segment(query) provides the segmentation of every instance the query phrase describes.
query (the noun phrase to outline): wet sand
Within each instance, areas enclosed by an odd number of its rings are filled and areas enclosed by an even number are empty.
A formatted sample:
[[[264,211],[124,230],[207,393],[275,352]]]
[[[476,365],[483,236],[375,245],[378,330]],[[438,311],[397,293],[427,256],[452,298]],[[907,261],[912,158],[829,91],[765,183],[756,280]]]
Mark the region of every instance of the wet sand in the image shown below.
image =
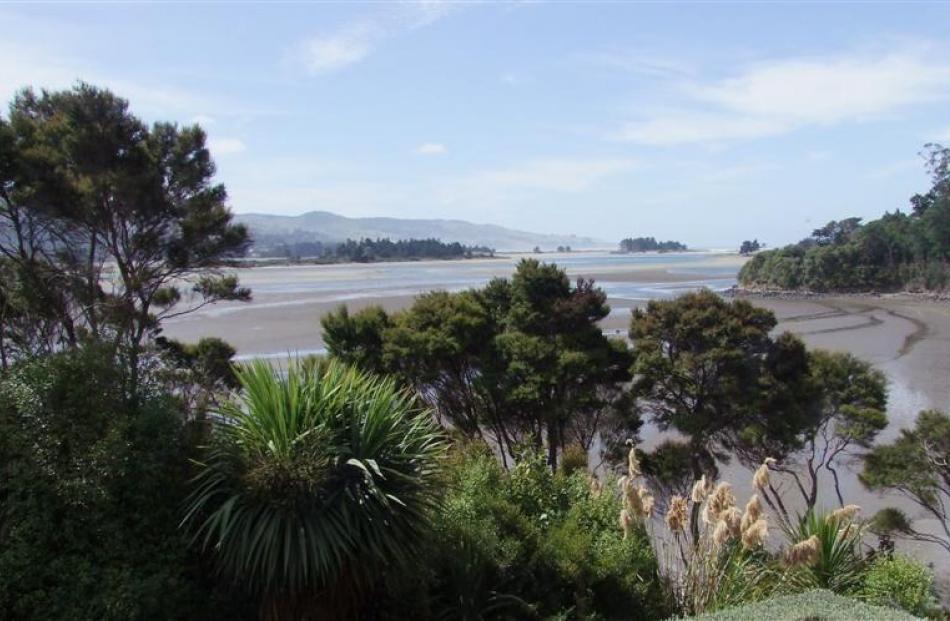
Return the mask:
[[[189,342],[208,336],[223,338],[236,348],[241,359],[253,357],[286,357],[288,353],[306,354],[323,351],[320,317],[344,303],[354,311],[370,305],[379,305],[390,311],[408,307],[419,293],[435,289],[455,291],[482,285],[492,278],[510,276],[521,257],[533,257],[563,265],[571,278],[592,278],[607,288],[626,295],[627,299],[613,301],[616,309],[629,308],[631,304],[659,295],[674,295],[680,287],[694,288],[705,284],[727,286],[732,282],[744,259],[735,255],[721,254],[639,255],[628,257],[603,253],[546,254],[540,255],[507,255],[494,259],[477,259],[462,261],[427,261],[391,263],[261,267],[235,270],[242,284],[251,288],[254,300],[248,303],[221,303],[164,323],[166,336]]]
[[[408,306],[419,292],[434,289],[458,290],[482,284],[492,277],[511,275],[518,256],[492,260],[401,264],[346,265],[240,269],[241,280],[255,292],[252,304],[221,304],[166,324],[167,335],[192,342],[203,336],[218,336],[235,345],[241,358],[264,356],[277,358],[323,351],[319,318],[345,302],[352,311],[375,303],[391,311]],[[948,409],[950,396],[950,304],[900,296],[785,299],[749,296],[750,301],[774,311],[779,321],[777,331],[788,330],[801,336],[810,347],[851,352],[880,368],[889,379],[889,426],[878,439],[885,442],[896,436],[900,428],[910,426],[920,409]],[[650,257],[631,262],[612,256],[586,256],[572,255],[543,255],[541,259],[575,263],[565,265],[571,278],[594,278],[607,289],[612,312],[602,323],[607,334],[625,335],[629,324],[630,310],[655,297],[669,297],[704,284],[731,284],[744,259],[731,255],[664,258]],[[896,505],[909,513],[921,530],[933,531],[937,525],[902,498],[868,493],[857,479],[858,463],[851,463],[842,479],[846,501],[862,505],[866,517],[885,506]],[[913,543],[900,545],[903,550],[936,566],[944,581],[950,580],[950,563],[943,552],[933,546]],[[738,496],[744,500],[750,493],[750,472],[734,464],[723,468],[723,476],[735,483]],[[642,435],[646,449],[659,442],[661,435],[647,428]],[[835,503],[830,486],[822,501],[829,507]]]

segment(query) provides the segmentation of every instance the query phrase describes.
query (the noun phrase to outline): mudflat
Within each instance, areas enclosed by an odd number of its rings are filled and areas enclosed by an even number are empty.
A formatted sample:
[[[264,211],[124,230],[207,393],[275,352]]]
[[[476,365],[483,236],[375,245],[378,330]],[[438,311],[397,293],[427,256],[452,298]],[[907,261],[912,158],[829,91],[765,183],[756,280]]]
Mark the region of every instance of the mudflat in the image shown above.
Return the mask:
[[[344,303],[353,311],[374,304],[393,311],[408,306],[419,293],[436,289],[455,291],[482,285],[494,277],[511,275],[520,256],[514,255],[492,260],[412,262],[408,263],[274,267],[239,270],[240,279],[254,291],[254,301],[243,304],[221,304],[165,324],[168,336],[192,342],[203,336],[219,336],[238,348],[239,359],[258,357],[284,359],[291,355],[323,352],[320,317]],[[803,338],[810,347],[851,352],[885,372],[889,382],[889,426],[880,436],[881,442],[893,438],[902,427],[909,427],[920,410],[929,408],[948,409],[950,394],[950,304],[907,296],[774,297],[749,295],[745,298],[776,313],[779,331],[789,330]],[[631,308],[647,304],[650,299],[664,299],[704,286],[724,291],[733,285],[744,258],[728,254],[624,255],[575,253],[539,257],[563,266],[571,278],[593,278],[607,291],[612,313],[601,322],[606,333],[623,337],[628,330]],[[846,467],[841,480],[846,500],[863,506],[865,517],[887,505],[899,506],[917,520],[921,530],[936,529],[936,524],[901,497],[874,494],[865,490],[856,476],[860,466],[855,456]],[[723,466],[722,476],[733,482],[740,497],[745,498],[751,493],[751,472],[735,463]],[[910,543],[901,547],[922,559],[940,562],[939,552],[932,547]],[[644,449],[653,446],[665,436],[647,424],[642,435]],[[821,502],[829,507],[837,504],[831,491]]]

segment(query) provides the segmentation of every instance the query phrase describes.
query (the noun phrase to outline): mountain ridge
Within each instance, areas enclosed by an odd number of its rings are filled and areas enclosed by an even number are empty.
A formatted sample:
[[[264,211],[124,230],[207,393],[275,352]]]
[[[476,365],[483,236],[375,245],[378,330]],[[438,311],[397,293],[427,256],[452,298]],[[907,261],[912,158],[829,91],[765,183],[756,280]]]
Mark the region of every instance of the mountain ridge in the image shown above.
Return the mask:
[[[353,218],[322,210],[316,210],[295,216],[249,213],[234,214],[235,221],[247,225],[259,245],[299,242],[337,242],[367,238],[414,239],[435,238],[447,243],[458,242],[467,245],[487,246],[501,251],[512,250],[529,250],[536,246],[550,251],[559,246],[569,246],[573,249],[592,248],[610,246],[607,242],[586,236],[545,234],[512,229],[494,224],[480,224],[458,219],[432,219],[381,217],[367,217]]]

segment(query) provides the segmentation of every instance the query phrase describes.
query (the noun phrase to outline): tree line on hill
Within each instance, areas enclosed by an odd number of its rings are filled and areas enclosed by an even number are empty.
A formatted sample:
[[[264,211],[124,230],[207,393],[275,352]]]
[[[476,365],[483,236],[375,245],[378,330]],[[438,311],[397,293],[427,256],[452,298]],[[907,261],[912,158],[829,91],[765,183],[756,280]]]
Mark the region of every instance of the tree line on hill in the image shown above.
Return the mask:
[[[425,259],[459,259],[494,256],[494,250],[484,246],[474,245],[470,246],[455,242],[446,243],[434,238],[424,239],[408,239],[392,241],[388,238],[364,239],[357,240],[348,239],[344,242],[281,242],[255,248],[254,255],[265,258],[284,258],[292,260],[314,260],[320,262],[364,262]]]
[[[866,554],[859,524],[837,485],[837,468],[847,460],[864,458],[863,482],[871,489],[899,490],[937,521],[947,534],[917,531],[912,520],[896,509],[885,514],[888,532],[950,547],[946,466],[950,453],[950,417],[928,411],[889,445],[873,445],[886,423],[886,383],[881,373],[851,355],[807,349],[794,335],[773,335],[776,319],[769,311],[703,291],[652,303],[632,314],[628,340],[607,338],[597,323],[609,313],[605,292],[589,280],[571,281],[558,266],[524,259],[512,276],[466,292],[429,292],[403,311],[339,309],[322,320],[330,357],[299,360],[282,371],[267,363],[232,366],[233,348],[214,338],[187,345],[163,337],[162,322],[223,299],[249,300],[251,293],[221,267],[247,250],[248,232],[234,224],[200,128],[142,123],[110,92],[81,84],[67,91],[17,94],[0,130],[0,619],[268,619],[667,619],[817,586],[926,614],[932,576],[921,564],[883,551]],[[733,459],[756,468],[756,492],[742,513],[727,481],[715,482],[720,464]],[[679,435],[647,452],[635,445],[646,421]],[[663,566],[663,543],[649,520],[659,513],[681,559]],[[768,523],[759,499],[786,530],[783,550],[767,547]],[[787,492],[810,509],[803,517],[789,511]],[[817,497],[829,479],[836,498]],[[842,508],[826,515],[817,507],[836,502]]]
[[[676,241],[658,241],[653,237],[638,237],[636,238],[626,238],[620,241],[619,246],[619,252],[624,253],[633,253],[653,251],[664,252],[684,251],[688,249],[686,245]]]
[[[866,223],[854,217],[832,222],[814,230],[811,236],[795,244],[757,254],[740,270],[739,281],[743,286],[794,290],[799,289],[815,291],[852,291],[945,290],[950,283],[950,150],[939,145],[927,144],[924,151],[927,166],[932,178],[932,187],[924,194],[917,194],[910,199],[911,208],[909,212],[896,211]]]

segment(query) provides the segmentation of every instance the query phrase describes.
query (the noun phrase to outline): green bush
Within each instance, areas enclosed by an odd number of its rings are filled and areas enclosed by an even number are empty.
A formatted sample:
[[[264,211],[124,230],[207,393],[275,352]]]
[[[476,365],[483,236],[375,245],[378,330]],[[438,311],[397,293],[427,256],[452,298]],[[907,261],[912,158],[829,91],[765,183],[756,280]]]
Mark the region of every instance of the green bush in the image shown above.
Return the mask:
[[[927,614],[936,603],[933,593],[934,581],[933,575],[928,568],[910,558],[902,556],[880,556],[871,563],[864,575],[861,591],[862,598],[871,603],[899,608],[919,616]]]
[[[601,494],[591,493],[586,472],[552,473],[541,455],[526,456],[508,473],[487,450],[470,449],[455,456],[447,471],[449,492],[437,521],[439,533],[431,562],[433,606],[436,615],[446,619],[517,618],[621,619],[659,619],[667,614],[655,556],[644,531],[624,540],[616,523],[622,505],[609,484]]]
[[[123,392],[124,374],[107,354],[93,347],[25,362],[6,373],[0,382],[0,619],[135,619],[210,618],[226,610],[210,597],[195,558],[190,557],[177,527],[187,467],[181,418],[173,400],[146,390],[134,401]]]
[[[913,621],[913,617],[905,613],[866,604],[822,590],[811,590],[797,595],[781,596],[755,603],[723,610],[694,617],[695,621],[757,621],[761,620],[778,621]]]

